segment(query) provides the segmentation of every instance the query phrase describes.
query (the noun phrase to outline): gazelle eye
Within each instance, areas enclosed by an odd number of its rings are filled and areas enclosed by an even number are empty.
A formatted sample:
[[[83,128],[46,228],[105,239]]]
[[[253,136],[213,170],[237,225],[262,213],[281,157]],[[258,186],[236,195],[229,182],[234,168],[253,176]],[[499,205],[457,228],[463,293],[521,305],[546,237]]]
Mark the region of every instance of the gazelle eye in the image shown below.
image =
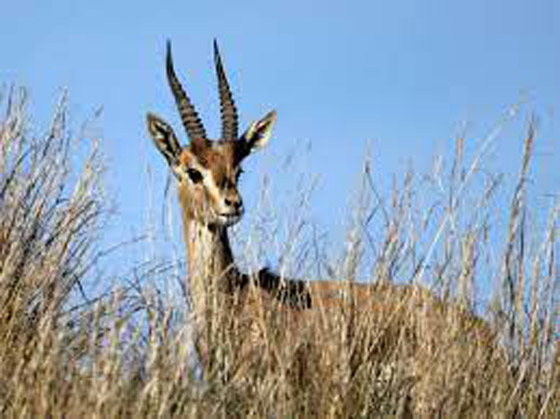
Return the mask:
[[[187,169],[187,174],[192,182],[196,184],[202,182],[203,178],[201,172],[196,169],[192,168],[188,168],[190,169]]]

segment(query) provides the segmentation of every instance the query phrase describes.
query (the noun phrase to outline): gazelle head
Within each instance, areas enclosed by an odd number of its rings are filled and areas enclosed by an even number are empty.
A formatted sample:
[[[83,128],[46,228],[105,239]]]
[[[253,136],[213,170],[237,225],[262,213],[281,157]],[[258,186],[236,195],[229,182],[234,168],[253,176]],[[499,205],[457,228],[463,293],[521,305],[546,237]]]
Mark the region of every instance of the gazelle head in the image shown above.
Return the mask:
[[[219,227],[227,227],[239,221],[243,213],[243,202],[238,187],[242,160],[255,150],[264,147],[270,138],[272,129],[276,119],[275,111],[270,112],[263,118],[252,123],[242,136],[238,137],[238,118],[236,109],[222,63],[216,41],[214,41],[214,55],[221,109],[222,137],[218,140],[209,140],[203,125],[195,109],[180,83],[174,71],[170,43],[167,44],[166,70],[169,83],[177,105],[180,116],[190,141],[188,146],[181,146],[171,126],[154,114],[148,112],[147,119],[148,130],[155,145],[165,158],[172,172],[178,180],[179,195],[185,216],[210,226]]]

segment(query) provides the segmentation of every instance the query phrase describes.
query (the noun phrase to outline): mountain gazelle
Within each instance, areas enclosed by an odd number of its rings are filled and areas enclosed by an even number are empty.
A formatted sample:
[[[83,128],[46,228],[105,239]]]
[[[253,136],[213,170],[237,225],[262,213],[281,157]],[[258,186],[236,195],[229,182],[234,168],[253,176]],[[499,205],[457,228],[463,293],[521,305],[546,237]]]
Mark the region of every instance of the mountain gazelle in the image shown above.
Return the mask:
[[[253,123],[242,135],[238,135],[238,116],[216,42],[214,42],[214,55],[221,109],[222,134],[219,140],[210,140],[194,107],[174,71],[170,44],[167,45],[166,69],[168,81],[182,121],[190,141],[187,146],[181,146],[171,126],[152,113],[147,114],[148,130],[156,147],[163,155],[177,181],[188,264],[187,288],[190,292],[197,344],[202,363],[208,363],[212,349],[209,335],[217,298],[227,318],[245,319],[247,336],[239,351],[245,354],[263,338],[261,318],[272,313],[284,335],[293,333],[290,343],[283,346],[293,355],[297,336],[311,345],[316,344],[320,367],[330,376],[348,380],[351,374],[340,371],[359,370],[365,361],[390,355],[386,348],[397,345],[407,353],[405,365],[418,382],[415,391],[417,401],[427,397],[421,386],[426,365],[437,360],[441,336],[451,318],[460,326],[456,338],[469,345],[472,359],[482,358],[483,350],[478,350],[492,340],[493,333],[484,321],[455,305],[443,302],[421,287],[410,285],[396,285],[383,281],[366,285],[345,281],[300,281],[284,279],[264,269],[253,275],[243,274],[236,265],[228,237],[228,228],[240,221],[245,210],[238,186],[242,163],[245,158],[268,143],[276,120],[275,110]],[[437,376],[438,382],[442,386],[446,377]],[[301,368],[310,368],[311,364],[304,360]],[[360,358],[353,355],[359,347],[362,352]],[[347,345],[350,336],[359,336]],[[444,375],[458,372],[446,371]]]

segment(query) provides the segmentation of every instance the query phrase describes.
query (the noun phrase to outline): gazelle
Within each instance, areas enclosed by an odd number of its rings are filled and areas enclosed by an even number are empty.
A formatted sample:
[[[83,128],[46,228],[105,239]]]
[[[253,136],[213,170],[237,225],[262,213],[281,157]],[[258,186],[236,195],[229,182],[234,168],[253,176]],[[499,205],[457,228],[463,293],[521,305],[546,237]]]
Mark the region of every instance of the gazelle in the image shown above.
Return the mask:
[[[182,87],[174,70],[170,43],[167,44],[166,69],[168,81],[190,142],[188,146],[181,146],[171,126],[152,113],[147,114],[147,127],[154,144],[163,155],[177,181],[179,201],[182,213],[183,234],[187,252],[188,270],[188,281],[200,352],[204,359],[209,348],[204,336],[212,304],[210,300],[216,295],[235,301],[235,315],[258,317],[258,310],[269,307],[263,301],[278,304],[290,327],[298,329],[304,319],[317,327],[327,352],[329,336],[337,332],[325,319],[351,305],[354,313],[365,316],[373,314],[369,325],[392,321],[398,333],[404,330],[404,336],[410,336],[417,341],[422,340],[432,351],[431,340],[436,340],[450,314],[460,317],[464,333],[474,340],[488,341],[491,332],[484,322],[474,316],[457,309],[452,309],[418,286],[400,286],[384,283],[368,285],[342,282],[313,281],[309,283],[282,279],[266,270],[252,276],[241,273],[235,263],[228,236],[228,228],[241,220],[244,210],[243,202],[238,185],[243,160],[269,143],[277,112],[272,111],[250,125],[242,135],[238,135],[238,116],[216,42],[214,42],[214,55],[220,101],[222,129],[221,138],[213,141],[208,138],[204,127],[190,99]],[[429,332],[418,331],[418,323],[407,319],[418,315],[424,316],[423,329],[431,328]],[[327,358],[328,368],[332,368],[339,361]]]

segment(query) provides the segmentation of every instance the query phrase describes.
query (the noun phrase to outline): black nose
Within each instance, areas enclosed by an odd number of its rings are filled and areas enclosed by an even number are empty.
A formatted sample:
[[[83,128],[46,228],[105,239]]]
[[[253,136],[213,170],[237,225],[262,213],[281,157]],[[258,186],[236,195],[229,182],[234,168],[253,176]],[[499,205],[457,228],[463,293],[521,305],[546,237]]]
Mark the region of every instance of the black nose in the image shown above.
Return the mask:
[[[225,204],[230,207],[234,208],[237,211],[241,210],[241,209],[243,206],[242,200],[240,199],[236,199],[226,198],[225,200]]]

